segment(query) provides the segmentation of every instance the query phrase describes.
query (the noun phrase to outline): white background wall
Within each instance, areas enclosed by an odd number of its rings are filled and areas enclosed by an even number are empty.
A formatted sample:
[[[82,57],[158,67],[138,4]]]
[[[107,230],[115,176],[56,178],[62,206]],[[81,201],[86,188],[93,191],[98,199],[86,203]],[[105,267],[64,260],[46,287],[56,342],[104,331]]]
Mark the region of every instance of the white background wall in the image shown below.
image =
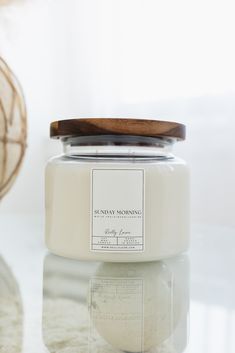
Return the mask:
[[[28,148],[21,172],[13,188],[0,204],[0,212],[16,212],[43,213],[43,178],[44,166],[47,158],[60,150],[59,143],[48,140],[49,121],[77,116],[128,116],[180,121],[186,124],[188,131],[187,142],[178,144],[176,152],[190,163],[192,172],[192,218],[194,222],[223,224],[235,226],[235,94],[234,1],[224,0],[72,0],[31,1],[29,0],[0,11],[0,51],[17,75],[24,89],[28,110]]]

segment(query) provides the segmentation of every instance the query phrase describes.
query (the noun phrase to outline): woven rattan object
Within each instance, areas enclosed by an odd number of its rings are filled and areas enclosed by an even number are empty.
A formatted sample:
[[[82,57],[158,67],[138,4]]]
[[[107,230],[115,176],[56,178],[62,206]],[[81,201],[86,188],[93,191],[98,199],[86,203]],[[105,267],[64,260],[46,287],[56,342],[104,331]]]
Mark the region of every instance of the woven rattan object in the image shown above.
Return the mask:
[[[27,128],[26,119],[26,110],[22,91],[16,78],[4,60],[0,57],[0,200],[5,195],[12,185],[20,169],[25,151],[26,145]]]

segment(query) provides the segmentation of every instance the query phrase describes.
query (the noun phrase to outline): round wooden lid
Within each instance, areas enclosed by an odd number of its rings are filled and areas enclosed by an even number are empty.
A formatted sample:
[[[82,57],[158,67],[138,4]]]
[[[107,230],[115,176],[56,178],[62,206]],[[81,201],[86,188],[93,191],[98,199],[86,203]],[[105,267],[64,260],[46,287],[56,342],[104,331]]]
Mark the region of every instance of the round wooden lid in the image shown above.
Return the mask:
[[[50,138],[62,138],[78,136],[112,135],[130,135],[152,137],[164,137],[173,138],[179,140],[185,140],[186,130],[185,125],[174,122],[154,120],[139,119],[125,118],[76,118],[78,119],[61,120],[52,122],[50,126]]]

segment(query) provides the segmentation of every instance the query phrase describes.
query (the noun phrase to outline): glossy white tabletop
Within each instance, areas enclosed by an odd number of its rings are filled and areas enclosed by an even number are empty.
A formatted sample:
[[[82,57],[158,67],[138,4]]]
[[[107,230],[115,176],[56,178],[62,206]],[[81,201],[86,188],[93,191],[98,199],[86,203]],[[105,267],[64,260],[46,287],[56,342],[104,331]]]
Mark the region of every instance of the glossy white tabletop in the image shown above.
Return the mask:
[[[163,353],[235,353],[235,229],[212,226],[194,227],[192,233],[192,243],[190,253],[156,263],[128,264],[108,264],[72,261],[48,254],[43,243],[43,231],[40,218],[28,215],[0,215],[0,353],[39,353],[47,352],[70,353],[101,353],[136,352]]]

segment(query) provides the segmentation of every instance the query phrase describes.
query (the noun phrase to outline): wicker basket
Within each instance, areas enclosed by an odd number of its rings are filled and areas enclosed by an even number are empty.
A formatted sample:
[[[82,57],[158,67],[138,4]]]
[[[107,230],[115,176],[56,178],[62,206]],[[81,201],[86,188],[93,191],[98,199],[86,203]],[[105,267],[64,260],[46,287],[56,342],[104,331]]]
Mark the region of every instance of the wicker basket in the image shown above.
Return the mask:
[[[20,169],[25,151],[26,145],[27,129],[26,110],[22,91],[16,78],[4,60],[0,57],[0,200],[5,195],[12,185]]]

